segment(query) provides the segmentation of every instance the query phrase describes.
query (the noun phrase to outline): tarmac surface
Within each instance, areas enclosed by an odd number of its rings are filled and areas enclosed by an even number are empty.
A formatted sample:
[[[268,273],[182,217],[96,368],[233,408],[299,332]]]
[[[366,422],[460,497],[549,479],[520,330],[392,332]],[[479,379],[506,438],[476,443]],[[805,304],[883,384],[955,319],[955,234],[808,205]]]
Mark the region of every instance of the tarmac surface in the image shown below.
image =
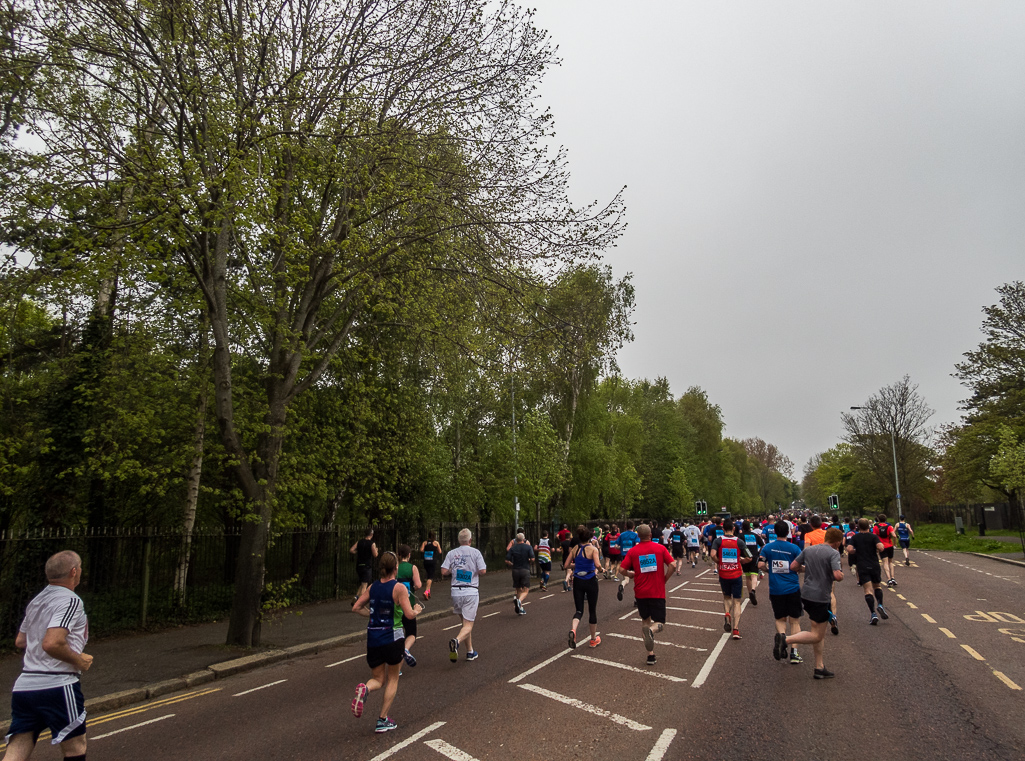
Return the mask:
[[[668,627],[656,640],[657,666],[647,668],[629,587],[623,603],[616,600],[614,582],[602,582],[598,609],[601,646],[566,648],[573,601],[554,582],[546,595],[531,591],[526,617],[514,614],[508,573],[487,574],[481,599],[501,595],[504,601],[481,608],[473,635],[480,659],[450,664],[447,643],[458,625],[451,616],[423,622],[415,649],[419,665],[405,668],[391,714],[400,728],[382,735],[373,733],[381,693],[370,695],[363,718],[355,720],[349,709],[355,685],[370,675],[365,660],[364,618],[349,614],[346,603],[319,605],[264,635],[281,648],[303,637],[355,632],[349,642],[240,673],[225,672],[204,683],[115,710],[90,713],[90,758],[308,759],[400,760],[550,759],[571,754],[618,761],[703,758],[826,759],[895,755],[902,759],[1021,759],[1025,754],[1025,566],[967,554],[913,551],[913,566],[897,568],[898,587],[885,593],[890,619],[871,627],[862,592],[849,577],[836,586],[841,634],[825,641],[825,663],[838,676],[831,680],[812,680],[811,646],[802,649],[806,662],[796,666],[772,659],[772,622],[766,586],[741,617],[742,641],[732,641],[722,632],[721,598],[715,576],[702,562],[670,580]],[[217,645],[223,624],[95,643],[96,666],[82,679],[86,697],[100,694],[101,684],[115,688],[165,678],[177,658],[183,674],[237,655]],[[428,613],[441,613],[448,604],[446,585],[438,583]],[[41,742],[34,758],[60,758],[59,750]],[[101,671],[101,656],[112,664]],[[153,652],[170,645],[176,652]]]

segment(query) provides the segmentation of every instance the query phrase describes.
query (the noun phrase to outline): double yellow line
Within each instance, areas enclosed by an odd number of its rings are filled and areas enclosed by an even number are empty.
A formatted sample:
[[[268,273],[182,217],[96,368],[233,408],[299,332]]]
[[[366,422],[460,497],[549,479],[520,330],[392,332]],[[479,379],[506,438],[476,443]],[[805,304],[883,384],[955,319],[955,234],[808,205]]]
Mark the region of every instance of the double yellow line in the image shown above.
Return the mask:
[[[198,690],[188,693],[158,700],[139,706],[103,715],[95,719],[88,719],[87,724],[90,728],[97,725],[146,712],[158,708],[204,696],[221,690],[223,688],[211,688]],[[40,735],[39,740],[48,740],[53,736],[48,729]],[[0,751],[6,749],[7,744],[0,744]]]

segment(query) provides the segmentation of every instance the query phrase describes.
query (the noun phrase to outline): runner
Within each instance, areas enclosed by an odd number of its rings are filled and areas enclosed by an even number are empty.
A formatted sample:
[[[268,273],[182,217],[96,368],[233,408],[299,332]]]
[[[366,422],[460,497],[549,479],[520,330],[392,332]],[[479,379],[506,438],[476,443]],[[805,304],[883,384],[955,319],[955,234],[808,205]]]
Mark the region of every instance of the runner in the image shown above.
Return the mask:
[[[564,568],[569,555],[571,546],[572,534],[568,529],[568,525],[564,523],[557,534],[557,537],[560,543],[561,554],[561,558]],[[572,571],[567,570],[565,574],[563,585],[563,592],[570,592],[569,582]]]
[[[754,606],[758,605],[756,593],[760,578],[758,559],[761,549],[765,543],[762,537],[755,533],[750,520],[745,520],[742,525],[743,539],[751,556],[750,560],[743,567],[745,583],[747,587],[750,603]]]
[[[397,581],[405,586],[410,596],[410,602],[413,606],[418,603],[414,594],[415,590],[420,589],[422,585],[418,568],[410,562],[411,548],[404,544],[398,547],[397,552],[399,563],[396,576]],[[416,619],[402,616],[402,625],[405,636],[404,649],[404,657],[406,664],[412,667],[416,667],[416,660],[411,653],[411,648],[416,640],[417,632]]]
[[[375,730],[377,734],[397,729],[397,725],[388,715],[397,692],[399,672],[404,655],[402,617],[414,619],[422,609],[421,605],[411,606],[409,594],[405,586],[397,581],[398,559],[394,552],[384,552],[379,564],[380,580],[374,583],[362,594],[353,607],[354,612],[369,617],[367,647],[367,662],[373,672],[369,682],[358,684],[351,708],[354,717],[360,718],[363,713],[365,700],[370,692],[383,688],[384,692],[382,706]]]
[[[610,540],[611,531],[609,525],[605,524],[601,539],[601,550],[602,558],[608,558],[611,550],[611,538]],[[612,564],[607,562],[604,567],[603,578],[610,581],[611,576],[610,569]]]
[[[870,625],[878,625],[879,617],[887,619],[888,615],[882,603],[883,597],[881,582],[880,556],[884,548],[881,539],[870,530],[870,521],[864,518],[858,521],[858,531],[848,543],[847,553],[855,556],[858,583],[864,590],[866,602],[870,611]]]
[[[506,565],[513,569],[511,574],[514,590],[514,609],[518,615],[527,615],[523,604],[529,592],[530,584],[530,562],[535,556],[530,544],[526,542],[525,535],[521,532],[516,534],[513,544],[509,547],[506,557]]]
[[[699,528],[690,521],[688,521],[684,530],[687,546],[687,559],[690,561],[692,568],[695,568],[700,552],[700,538],[701,536]]]
[[[426,588],[424,592],[424,599],[429,601],[431,596],[431,588],[435,572],[437,560],[441,558],[443,552],[440,545],[436,540],[434,531],[428,532],[428,539],[421,544],[420,550],[423,560],[426,582]]]
[[[655,634],[663,630],[666,620],[666,584],[673,574],[674,566],[671,554],[662,546],[651,541],[651,528],[643,523],[638,529],[639,542],[626,553],[621,566],[624,575],[635,580],[635,598],[637,610],[642,620],[642,633],[647,653],[647,665],[655,665],[654,642]]]
[[[619,582],[619,566],[622,558],[622,554],[620,544],[620,532],[617,524],[612,524],[609,539],[609,553],[608,558],[611,571],[611,580]]]
[[[623,561],[631,549],[639,543],[640,539],[638,532],[633,530],[634,526],[633,521],[626,521],[626,530],[620,534],[620,548]],[[623,573],[618,586],[617,595],[617,600],[622,601],[625,589],[630,580],[630,575]],[[620,566],[622,569],[622,561]]]
[[[759,567],[769,573],[769,597],[775,621],[776,634],[774,642],[773,655],[776,660],[784,660],[787,656],[786,638],[788,633],[793,634],[800,632],[800,619],[803,614],[799,577],[790,567],[800,553],[796,546],[786,540],[789,533],[789,528],[785,521],[780,520],[773,528],[773,532],[778,538],[766,544],[761,550],[759,557]],[[803,661],[796,648],[792,647],[789,654],[790,664],[797,664]]]
[[[454,613],[461,617],[462,625],[456,637],[449,640],[450,662],[457,663],[459,647],[465,643],[467,650],[466,661],[477,660],[479,653],[473,649],[471,634],[479,602],[479,576],[486,574],[486,564],[481,553],[471,546],[472,534],[468,528],[463,528],[458,535],[459,546],[449,551],[442,564],[442,577],[452,576],[451,594]]]
[[[831,679],[836,675],[825,668],[823,657],[825,632],[829,618],[829,603],[833,582],[843,580],[840,555],[838,550],[843,540],[843,533],[838,529],[832,528],[827,531],[824,544],[816,545],[803,550],[791,564],[791,570],[797,572],[804,570],[805,578],[801,593],[803,606],[812,622],[812,631],[801,631],[784,638],[785,645],[812,644],[815,663],[813,679]]]
[[[678,525],[674,524],[669,536],[671,547],[671,554],[675,561],[676,574],[680,576],[684,558],[684,533],[682,528]]]
[[[824,543],[826,531],[823,527],[823,523],[822,518],[818,515],[813,515],[809,522],[812,529],[805,536],[805,540],[806,546],[813,546]],[[835,614],[837,607],[835,592],[831,592],[829,618],[830,630],[833,635],[839,635],[838,619]]]
[[[359,599],[367,590],[373,581],[373,560],[378,557],[378,549],[373,541],[374,531],[372,527],[367,529],[364,538],[356,542],[349,550],[350,554],[356,555],[356,573],[359,586],[355,599]]]
[[[717,565],[720,586],[722,591],[725,616],[723,627],[726,632],[732,631],[732,639],[740,641],[739,621],[742,610],[743,578],[742,560],[751,557],[746,544],[734,536],[735,524],[730,518],[722,522],[723,536],[717,536],[713,542],[710,554]]]
[[[11,705],[11,720],[7,736],[6,760],[23,761],[31,756],[40,732],[48,728],[52,733],[51,745],[60,745],[64,758],[70,761],[85,761],[87,746],[86,712],[79,677],[92,666],[93,656],[82,652],[88,640],[88,623],[81,598],[74,591],[82,579],[81,557],[70,551],[61,551],[50,557],[44,567],[48,583],[29,603],[15,641],[16,648],[24,649],[23,670],[14,683]]]
[[[887,579],[886,584],[891,587],[897,585],[894,575],[894,566],[893,562],[894,552],[893,540],[895,533],[893,527],[888,523],[886,514],[880,513],[877,517],[877,521],[871,532],[880,538],[879,539],[883,546],[883,550],[880,553],[883,577]]]
[[[905,566],[910,566],[909,551],[910,543],[914,536],[914,531],[903,515],[899,517],[899,521],[895,528],[905,561]]]
[[[552,567],[551,552],[551,548],[549,544],[549,532],[543,529],[538,545],[535,547],[537,562],[541,575],[540,591],[547,591],[547,585],[549,580]]]
[[[580,525],[577,529],[577,542],[565,564],[573,571],[573,591],[575,611],[568,637],[568,647],[573,650],[576,646],[578,626],[583,616],[584,602],[586,598],[589,612],[589,628],[590,634],[589,647],[593,648],[601,645],[601,639],[597,632],[597,616],[596,611],[599,589],[598,580],[596,574],[602,571],[601,555],[593,541],[593,534],[586,526]]]

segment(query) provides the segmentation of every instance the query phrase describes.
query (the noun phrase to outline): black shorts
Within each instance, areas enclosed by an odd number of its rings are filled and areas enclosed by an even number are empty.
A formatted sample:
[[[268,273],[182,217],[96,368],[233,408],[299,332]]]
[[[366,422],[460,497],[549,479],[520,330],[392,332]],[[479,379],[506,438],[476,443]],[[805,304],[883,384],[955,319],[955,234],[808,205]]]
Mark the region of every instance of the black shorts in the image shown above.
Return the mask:
[[[870,582],[876,584],[881,584],[881,569],[877,564],[873,567],[862,567],[860,564],[857,569],[858,583],[860,586]]]
[[[738,600],[742,597],[744,585],[743,576],[738,576],[737,578],[731,579],[727,579],[719,578],[720,585],[724,598],[731,597]]]
[[[800,590],[782,595],[770,595],[769,598],[773,613],[774,619],[779,620],[786,618],[790,618],[799,619],[803,614]]]
[[[374,647],[368,647],[366,659],[369,666],[373,669],[385,664],[390,665],[397,665],[401,663],[405,652],[404,643],[401,639],[384,646]]]
[[[417,636],[417,623],[416,618],[407,618],[402,615],[402,623],[405,637],[413,636],[413,637]]]
[[[894,555],[894,546],[889,547],[885,548],[879,553],[881,559],[893,559]]]
[[[426,561],[425,559],[424,564],[424,580],[433,580],[435,576],[436,565],[434,560]]]
[[[699,545],[688,545],[687,548],[687,552],[688,554],[693,553],[698,553],[700,549]]]
[[[515,589],[528,588],[530,585],[530,570],[522,568],[514,568],[511,573],[513,585]]]
[[[373,580],[372,576],[373,570],[371,566],[363,565],[357,565],[356,570],[358,581],[361,584],[372,584]]]
[[[544,572],[550,572],[552,568],[552,563],[549,561],[538,560],[537,562],[540,569]]]
[[[829,603],[813,601],[801,598],[804,609],[808,614],[810,619],[815,623],[825,623],[829,617]]]
[[[673,559],[681,559],[684,555],[683,548],[682,544],[678,545],[674,544],[671,551]]]
[[[638,613],[642,619],[650,619],[651,621],[664,624],[666,621],[666,602],[664,598],[637,598],[636,600]]]

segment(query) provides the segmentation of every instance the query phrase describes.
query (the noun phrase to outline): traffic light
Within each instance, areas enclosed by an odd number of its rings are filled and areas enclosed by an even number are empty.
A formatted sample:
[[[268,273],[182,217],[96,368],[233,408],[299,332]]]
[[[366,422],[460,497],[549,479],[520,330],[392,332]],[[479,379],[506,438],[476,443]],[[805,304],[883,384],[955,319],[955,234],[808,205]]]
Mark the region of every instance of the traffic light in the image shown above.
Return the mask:
[[[695,502],[695,511],[696,515],[707,515],[707,504],[704,500],[700,500]]]
[[[833,494],[828,497],[828,503],[830,510],[835,511],[839,511],[839,502],[838,495]]]

